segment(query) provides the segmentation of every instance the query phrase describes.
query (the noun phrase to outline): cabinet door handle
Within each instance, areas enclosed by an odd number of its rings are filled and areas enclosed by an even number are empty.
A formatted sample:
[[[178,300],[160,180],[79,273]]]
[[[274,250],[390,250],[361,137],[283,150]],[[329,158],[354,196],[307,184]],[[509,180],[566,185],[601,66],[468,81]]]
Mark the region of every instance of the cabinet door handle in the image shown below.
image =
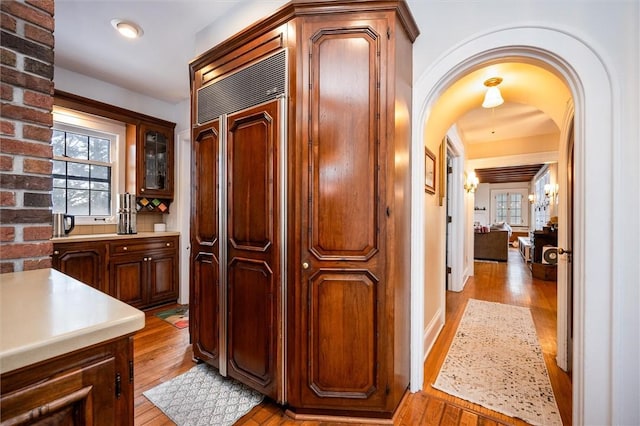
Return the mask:
[[[143,192],[146,190],[143,188],[141,188],[140,191]]]
[[[52,253],[55,255],[59,255],[60,252],[57,250],[56,250]]]
[[[125,245],[123,248],[123,251],[127,251],[128,249],[127,245],[126,247]]]
[[[166,246],[169,247],[171,246],[171,243],[166,243]]]
[[[148,257],[147,260],[150,261],[153,259],[150,257]]]
[[[148,259],[149,258],[144,257],[143,260],[144,261],[146,262]]]
[[[306,270],[307,269],[309,268],[309,264],[307,262],[303,262],[305,263],[302,263],[302,268]]]

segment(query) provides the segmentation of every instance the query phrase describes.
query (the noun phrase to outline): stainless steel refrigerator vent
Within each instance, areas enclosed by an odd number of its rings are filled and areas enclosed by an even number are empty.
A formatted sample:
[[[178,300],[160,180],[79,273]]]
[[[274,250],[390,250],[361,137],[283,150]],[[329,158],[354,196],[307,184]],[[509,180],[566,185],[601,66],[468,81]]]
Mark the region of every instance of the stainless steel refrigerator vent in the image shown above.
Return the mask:
[[[286,52],[282,51],[278,53],[211,84],[198,89],[197,98],[197,107],[198,125],[214,120],[224,113],[228,114],[275,99],[285,94],[286,80]]]

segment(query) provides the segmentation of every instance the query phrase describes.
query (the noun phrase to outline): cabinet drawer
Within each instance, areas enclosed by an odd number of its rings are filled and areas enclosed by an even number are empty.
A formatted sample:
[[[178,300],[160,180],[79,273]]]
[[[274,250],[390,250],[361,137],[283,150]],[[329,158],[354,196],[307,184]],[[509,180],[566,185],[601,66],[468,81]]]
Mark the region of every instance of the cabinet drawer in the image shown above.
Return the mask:
[[[110,243],[110,254],[115,255],[133,253],[146,252],[151,250],[168,249],[176,248],[177,239],[168,239],[151,239],[130,240],[119,242],[114,242]]]

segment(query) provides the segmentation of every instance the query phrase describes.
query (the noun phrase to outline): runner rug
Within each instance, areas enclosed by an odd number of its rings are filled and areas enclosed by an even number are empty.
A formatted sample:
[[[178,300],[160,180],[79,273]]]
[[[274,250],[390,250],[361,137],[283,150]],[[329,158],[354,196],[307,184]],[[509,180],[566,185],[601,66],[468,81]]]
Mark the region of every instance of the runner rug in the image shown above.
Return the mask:
[[[232,425],[263,400],[263,395],[232,379],[221,376],[215,368],[203,363],[192,368],[187,372],[144,392],[143,395],[168,416],[177,426],[215,425]]]
[[[433,387],[447,393],[512,417],[519,418],[535,425],[563,425],[561,420],[536,332],[530,310],[526,308],[503,304],[469,299],[468,303],[445,360]]]

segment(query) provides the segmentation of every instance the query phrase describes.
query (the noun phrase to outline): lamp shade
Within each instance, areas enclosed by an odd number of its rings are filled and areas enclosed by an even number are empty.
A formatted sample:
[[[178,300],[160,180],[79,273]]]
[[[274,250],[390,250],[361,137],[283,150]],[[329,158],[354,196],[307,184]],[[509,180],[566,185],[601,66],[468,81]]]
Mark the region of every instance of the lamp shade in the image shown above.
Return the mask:
[[[488,87],[487,91],[485,95],[484,100],[481,107],[487,108],[491,108],[496,107],[504,103],[504,99],[503,99],[499,89],[496,85],[491,87]]]

